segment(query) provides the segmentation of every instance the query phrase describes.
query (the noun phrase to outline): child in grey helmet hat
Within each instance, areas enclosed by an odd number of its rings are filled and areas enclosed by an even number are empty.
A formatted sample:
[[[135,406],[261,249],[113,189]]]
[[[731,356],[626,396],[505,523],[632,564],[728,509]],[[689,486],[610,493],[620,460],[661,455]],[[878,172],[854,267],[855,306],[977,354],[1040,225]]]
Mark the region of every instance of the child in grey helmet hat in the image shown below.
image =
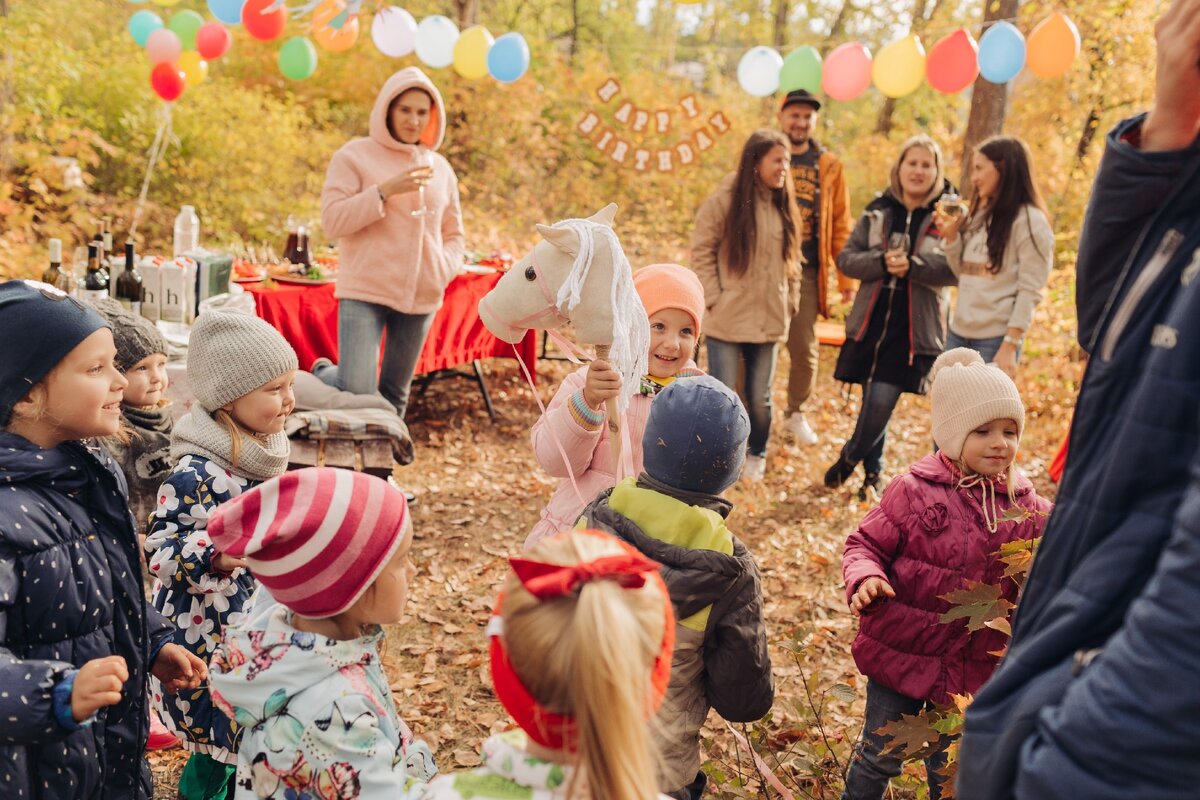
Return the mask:
[[[202,659],[209,660],[225,626],[239,622],[255,584],[243,561],[215,551],[206,528],[213,509],[261,482],[282,474],[288,464],[289,444],[282,427],[294,404],[293,386],[298,365],[296,353],[278,331],[253,315],[210,309],[197,318],[189,338],[187,376],[197,402],[175,425],[170,454],[176,466],[161,487],[146,543],[151,573],[156,579],[153,604],[180,629],[176,640]],[[183,747],[192,753],[180,780],[179,797],[192,800],[222,795],[212,790],[224,784],[232,797],[239,733],[228,717],[213,707],[207,687],[165,699],[157,684],[153,684],[154,700],[168,727],[183,738]]]
[[[763,618],[760,572],[754,558],[725,525],[733,504],[719,496],[739,478],[751,423],[738,395],[710,375],[671,383],[655,398],[643,436],[643,473],[603,493],[584,510],[580,526],[611,532],[660,564],[676,615],[675,643],[670,682],[658,716],[657,737],[662,759],[659,790],[677,800],[696,800],[703,794],[707,779],[700,769],[699,731],[711,706],[728,721],[747,722],[761,718],[773,705],[774,689]]]

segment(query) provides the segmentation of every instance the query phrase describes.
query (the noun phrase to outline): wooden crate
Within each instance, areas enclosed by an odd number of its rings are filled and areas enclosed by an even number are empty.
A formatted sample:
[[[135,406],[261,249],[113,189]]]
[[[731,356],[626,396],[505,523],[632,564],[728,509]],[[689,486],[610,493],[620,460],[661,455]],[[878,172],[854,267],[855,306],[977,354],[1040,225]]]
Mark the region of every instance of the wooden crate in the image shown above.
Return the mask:
[[[391,475],[394,464],[389,440],[383,439],[353,440],[341,439],[297,439],[291,439],[291,449],[288,468],[293,469],[316,466],[323,466],[350,469],[363,472],[384,478]]]

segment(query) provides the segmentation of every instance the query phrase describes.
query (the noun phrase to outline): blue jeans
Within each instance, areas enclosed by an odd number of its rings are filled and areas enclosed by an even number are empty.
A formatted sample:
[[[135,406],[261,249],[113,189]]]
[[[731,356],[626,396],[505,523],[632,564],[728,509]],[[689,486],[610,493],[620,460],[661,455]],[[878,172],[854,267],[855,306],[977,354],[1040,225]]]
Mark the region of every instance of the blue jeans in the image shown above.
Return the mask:
[[[853,434],[841,451],[841,460],[853,466],[862,461],[866,474],[881,474],[883,465],[882,459],[888,422],[903,390],[897,385],[876,381],[870,381],[864,385],[862,403]]]
[[[963,347],[973,349],[980,353],[985,363],[992,363],[1000,347],[1003,343],[1004,336],[978,339],[972,339],[958,336],[951,330],[948,334],[945,350]],[[1016,360],[1020,362],[1022,347],[1017,347]]]
[[[394,406],[398,415],[404,419],[415,368],[435,314],[414,315],[402,313],[381,305],[352,300],[341,300],[339,304],[338,339],[340,364],[333,366],[321,366],[314,371],[315,375],[330,386],[358,394],[380,394]],[[382,367],[379,360],[380,341],[386,331]]]
[[[874,732],[904,715],[915,715],[929,705],[924,701],[910,698],[872,681],[868,681],[863,738],[856,746],[841,800],[881,800],[890,780],[902,772],[903,761],[898,755],[882,754],[891,740]],[[938,753],[925,759],[931,800],[940,800],[942,786],[947,779],[936,771],[947,763],[946,749],[951,741],[943,735]]]
[[[773,410],[771,390],[776,364],[777,343],[742,343],[728,342],[707,337],[708,373],[736,392],[739,362],[744,360],[745,380],[745,395],[751,428],[747,448],[748,454],[762,457],[766,455]]]

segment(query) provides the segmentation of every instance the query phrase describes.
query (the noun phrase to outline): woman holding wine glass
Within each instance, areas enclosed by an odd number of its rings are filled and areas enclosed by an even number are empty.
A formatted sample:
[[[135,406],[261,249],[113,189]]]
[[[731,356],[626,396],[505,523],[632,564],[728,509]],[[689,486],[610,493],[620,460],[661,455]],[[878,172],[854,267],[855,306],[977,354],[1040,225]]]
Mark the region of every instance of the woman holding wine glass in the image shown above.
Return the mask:
[[[995,136],[981,143],[972,154],[970,177],[975,193],[966,219],[948,216],[937,221],[944,237],[946,256],[959,284],[947,348],[970,347],[1014,378],[1022,347],[1037,304],[1041,301],[1053,261],[1054,237],[1043,200],[1032,174],[1030,151],[1024,141],[1012,136]]]
[[[840,353],[834,375],[838,380],[863,386],[863,399],[853,434],[823,478],[827,487],[838,487],[847,481],[860,461],[866,476],[858,495],[864,500],[869,491],[880,491],[886,428],[899,397],[904,392],[924,394],[929,370],[945,346],[948,288],[956,282],[943,253],[933,211],[940,196],[954,194],[954,188],[944,177],[943,158],[940,148],[929,136],[917,135],[905,142],[891,171],[890,185],[868,205],[836,262],[843,273],[862,282],[846,322],[846,339]]]
[[[436,152],[444,137],[445,113],[440,92],[421,70],[411,66],[392,75],[380,91],[370,117],[369,136],[356,138],[339,148],[330,162],[322,195],[322,223],[327,237],[339,240],[340,262],[336,292],[339,302],[338,339],[340,364],[318,358],[310,370],[330,386],[359,394],[381,393],[403,418],[407,406],[411,381],[431,323],[449,283],[457,275],[463,260],[465,241],[456,175],[447,160]],[[379,352],[381,337],[384,341],[382,367]]]

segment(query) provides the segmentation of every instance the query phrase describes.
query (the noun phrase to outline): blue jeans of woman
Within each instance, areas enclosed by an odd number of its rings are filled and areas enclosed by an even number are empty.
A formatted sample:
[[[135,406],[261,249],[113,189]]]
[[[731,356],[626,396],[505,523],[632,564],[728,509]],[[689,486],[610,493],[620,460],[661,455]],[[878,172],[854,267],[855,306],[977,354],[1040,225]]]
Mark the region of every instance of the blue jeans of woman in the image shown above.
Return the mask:
[[[885,754],[890,739],[875,732],[890,722],[898,720],[904,715],[915,715],[929,705],[924,701],[905,696],[873,681],[868,681],[864,726],[862,739],[856,747],[847,777],[842,800],[881,800],[890,780],[902,772],[903,758],[895,754]],[[942,786],[947,779],[937,771],[947,764],[946,749],[951,742],[944,735],[939,742],[939,750],[925,759],[931,800],[940,800]]]
[[[314,370],[314,374],[325,383],[336,388],[358,394],[380,394],[392,404],[401,418],[405,416],[411,384],[417,363],[435,314],[414,315],[403,313],[378,304],[342,299],[339,304],[338,336],[339,364],[335,366],[325,365]],[[382,367],[379,360],[380,342],[386,330]]]
[[[708,373],[736,392],[739,362],[744,361],[745,381],[745,395],[751,428],[747,448],[747,454],[761,457],[766,455],[773,410],[771,390],[776,365],[777,343],[746,343],[728,342],[707,337]]]
[[[985,363],[990,363],[994,361],[996,354],[1003,343],[1003,336],[977,339],[973,339],[959,336],[951,330],[948,334],[946,346],[946,350],[962,347],[973,349],[980,353]],[[1022,347],[1017,347],[1016,359],[1019,364]]]
[[[863,386],[863,399],[853,434],[841,450],[841,460],[852,465],[862,462],[867,474],[881,474],[883,465],[882,459],[886,437],[887,426],[903,389],[896,385],[878,381],[870,381]]]

